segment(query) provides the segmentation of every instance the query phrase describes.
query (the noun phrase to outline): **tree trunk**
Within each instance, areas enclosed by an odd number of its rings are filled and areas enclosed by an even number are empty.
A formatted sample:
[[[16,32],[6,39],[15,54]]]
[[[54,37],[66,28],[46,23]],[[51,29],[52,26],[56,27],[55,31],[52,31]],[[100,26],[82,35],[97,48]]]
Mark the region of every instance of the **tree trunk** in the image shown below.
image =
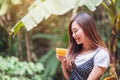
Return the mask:
[[[23,59],[23,54],[21,42],[21,31],[19,31],[17,36],[18,40],[18,48],[19,58],[21,62]]]
[[[31,59],[31,51],[30,47],[29,36],[27,31],[25,31],[25,40],[27,53],[27,59],[30,63]]]
[[[117,28],[118,21],[117,23],[117,18],[116,18],[113,26],[111,34],[110,39],[108,43],[108,47],[111,53],[112,61],[111,62],[110,75],[113,76],[117,76],[115,77],[119,76],[117,74],[117,69],[118,65],[117,67],[118,63],[118,55],[117,57],[118,53],[118,37],[117,39],[118,33],[116,28]]]

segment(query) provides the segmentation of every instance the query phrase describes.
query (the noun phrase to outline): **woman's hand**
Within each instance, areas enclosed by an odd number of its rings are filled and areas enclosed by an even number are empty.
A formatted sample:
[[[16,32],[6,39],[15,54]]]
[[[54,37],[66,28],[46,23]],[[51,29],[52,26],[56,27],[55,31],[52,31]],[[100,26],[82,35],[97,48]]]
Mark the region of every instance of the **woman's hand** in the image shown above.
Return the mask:
[[[62,56],[60,56],[56,55],[57,59],[62,63],[62,69],[64,76],[66,79],[67,80],[69,80],[69,72],[67,70],[66,61],[66,57]]]
[[[62,56],[57,56],[59,55],[56,56],[59,61],[64,64],[66,61],[66,57]]]

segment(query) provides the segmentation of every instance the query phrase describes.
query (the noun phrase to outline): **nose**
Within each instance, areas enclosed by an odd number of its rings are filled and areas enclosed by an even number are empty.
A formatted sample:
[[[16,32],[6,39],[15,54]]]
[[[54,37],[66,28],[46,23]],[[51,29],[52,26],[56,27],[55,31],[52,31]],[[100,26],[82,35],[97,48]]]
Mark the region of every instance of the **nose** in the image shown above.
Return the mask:
[[[73,38],[76,38],[77,36],[74,32],[72,35]]]

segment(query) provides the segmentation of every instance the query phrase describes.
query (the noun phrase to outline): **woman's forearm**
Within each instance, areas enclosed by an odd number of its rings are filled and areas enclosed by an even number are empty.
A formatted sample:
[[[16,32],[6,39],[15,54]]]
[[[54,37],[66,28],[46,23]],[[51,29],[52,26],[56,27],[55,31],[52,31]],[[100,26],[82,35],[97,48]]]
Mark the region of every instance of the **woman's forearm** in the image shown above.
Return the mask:
[[[62,66],[62,71],[64,76],[66,80],[69,80],[69,72],[67,71],[66,62],[66,57],[61,56],[57,56],[57,59],[61,62]]]
[[[89,76],[87,80],[99,80],[99,78],[103,75],[106,70],[106,68],[104,67],[94,66],[94,67]],[[97,72],[97,73],[96,74],[96,72]]]
[[[69,80],[69,72],[67,70],[65,65],[63,64],[62,63],[62,68],[63,74],[66,80]]]

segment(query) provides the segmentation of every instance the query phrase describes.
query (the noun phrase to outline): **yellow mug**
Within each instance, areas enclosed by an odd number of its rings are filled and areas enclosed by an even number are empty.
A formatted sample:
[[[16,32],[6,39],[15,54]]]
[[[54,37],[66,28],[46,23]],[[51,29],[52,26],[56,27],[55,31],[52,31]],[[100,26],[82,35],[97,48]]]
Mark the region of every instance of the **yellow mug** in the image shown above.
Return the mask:
[[[56,54],[59,56],[66,56],[67,50],[68,49],[62,48],[56,48]]]

